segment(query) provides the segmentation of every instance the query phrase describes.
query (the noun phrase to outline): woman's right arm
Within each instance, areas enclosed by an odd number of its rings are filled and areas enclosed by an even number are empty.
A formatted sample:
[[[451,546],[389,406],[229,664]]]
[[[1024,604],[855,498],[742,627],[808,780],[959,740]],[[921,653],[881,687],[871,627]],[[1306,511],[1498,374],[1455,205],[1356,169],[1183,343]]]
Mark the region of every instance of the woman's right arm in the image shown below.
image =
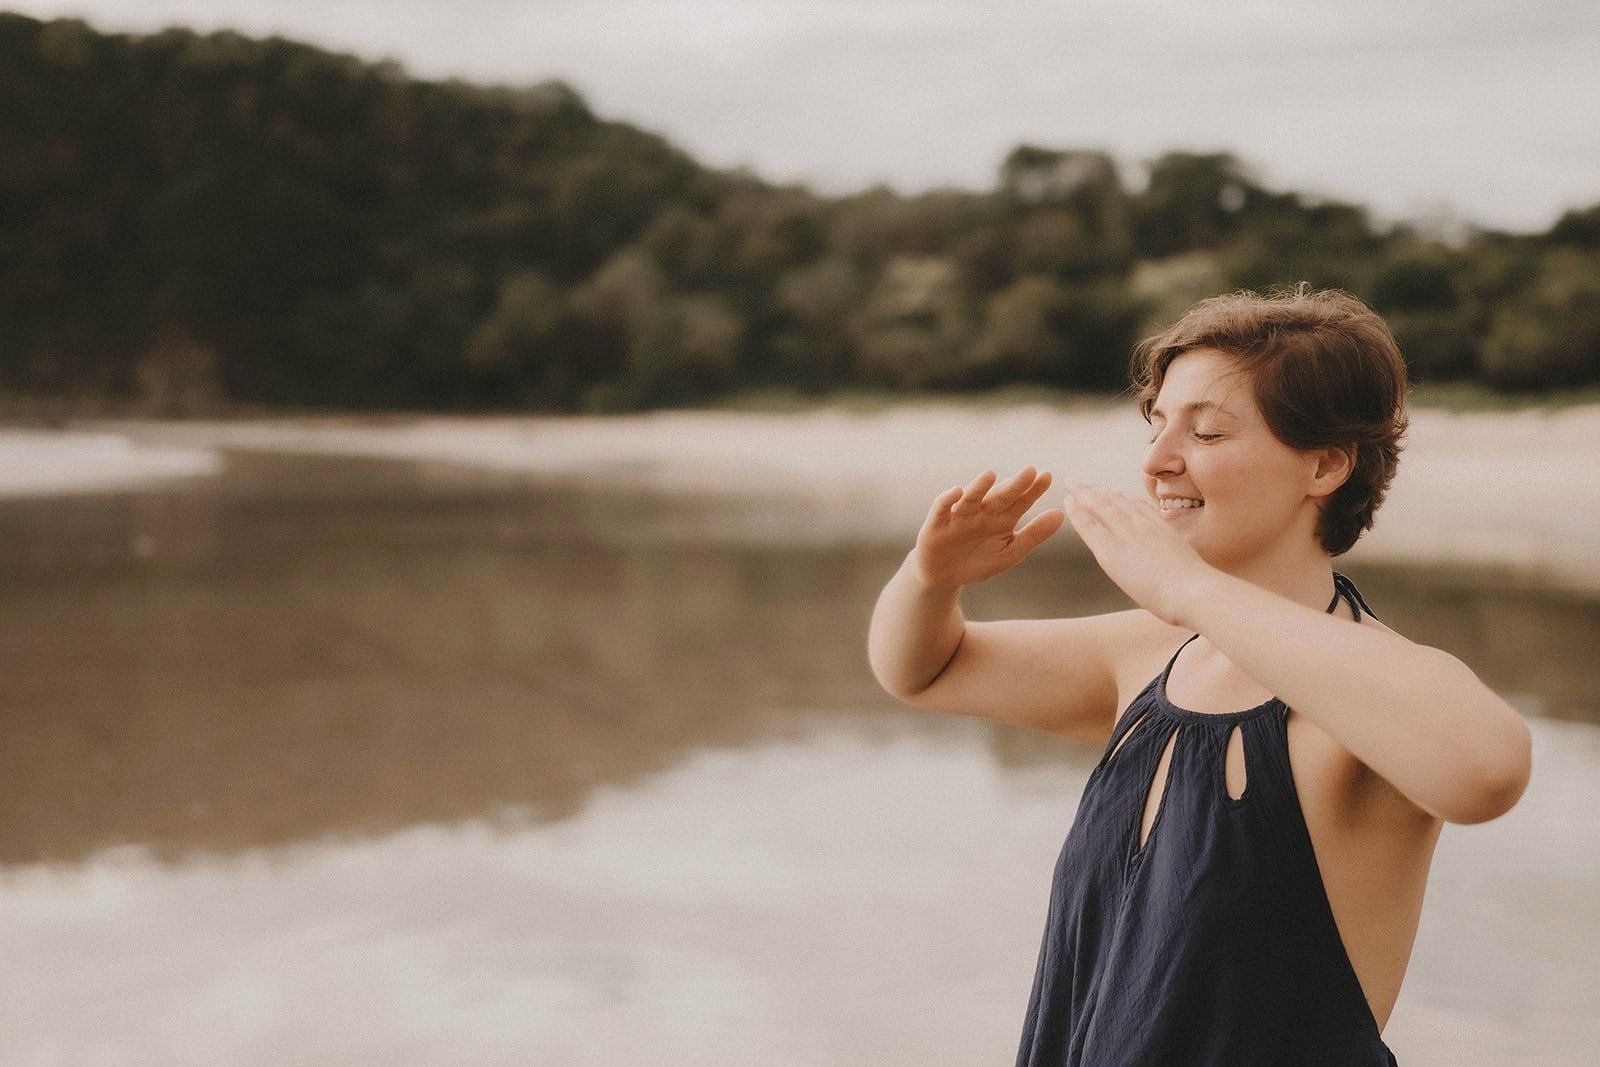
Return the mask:
[[[1119,702],[1116,657],[1155,638],[1166,639],[1171,628],[1142,610],[1082,618],[971,623],[964,619],[959,604],[961,588],[1008,570],[1061,527],[1065,517],[1059,509],[1046,510],[1018,531],[1017,522],[1050,485],[1050,476],[1029,467],[998,487],[993,472],[985,472],[967,486],[950,489],[935,500],[914,548],[878,598],[869,633],[869,659],[876,678],[891,695],[920,708],[995,719],[1099,743],[1109,736]]]

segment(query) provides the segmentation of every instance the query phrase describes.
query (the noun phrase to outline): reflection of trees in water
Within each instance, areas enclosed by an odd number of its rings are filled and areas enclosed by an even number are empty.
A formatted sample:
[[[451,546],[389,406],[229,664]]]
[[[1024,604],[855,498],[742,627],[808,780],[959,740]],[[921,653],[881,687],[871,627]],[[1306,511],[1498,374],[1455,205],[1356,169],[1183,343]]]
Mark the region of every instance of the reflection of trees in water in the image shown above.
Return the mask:
[[[894,715],[866,669],[862,636],[873,596],[895,563],[881,554],[735,551],[523,541],[502,515],[466,514],[457,551],[418,550],[410,517],[369,515],[365,548],[351,517],[242,508],[236,501],[212,512],[219,558],[203,568],[119,568],[105,580],[77,577],[7,596],[6,615],[29,624],[7,628],[3,664],[12,696],[0,717],[0,858],[12,862],[77,856],[98,846],[133,840],[166,850],[236,848],[334,834],[369,834],[420,821],[453,820],[513,807],[549,819],[569,814],[599,785],[626,783],[704,747],[738,746],[838,725],[842,708]],[[100,518],[117,526],[127,520],[127,502],[108,502]],[[906,713],[892,732],[934,726],[932,718]],[[438,531],[448,524],[435,514],[416,518]],[[298,545],[282,540],[291,527],[303,533]]]
[[[634,781],[707,747],[738,747],[840,727],[889,737],[954,728],[947,718],[896,710],[867,670],[863,636],[873,600],[901,551],[876,548],[691,547],[635,537],[587,537],[626,518],[628,507],[589,506],[515,487],[444,490],[400,478],[341,492],[281,479],[283,470],[314,471],[304,460],[248,470],[248,491],[180,492],[0,512],[12,540],[55,552],[54,562],[0,591],[0,659],[9,698],[0,709],[0,862],[71,858],[108,844],[137,841],[171,853],[377,833],[421,821],[447,821],[506,811],[548,820],[576,812],[595,789]],[[1384,618],[1412,636],[1456,651],[1502,692],[1534,695],[1550,715],[1595,718],[1600,607],[1559,596],[1517,593],[1455,577],[1361,568],[1356,575]],[[1042,557],[968,596],[972,616],[1046,615],[1068,603],[1092,612],[1122,603],[1088,561],[1064,554]],[[1018,768],[1087,757],[1066,743],[994,726],[987,731],[997,763]],[[110,562],[71,569],[73,557]]]

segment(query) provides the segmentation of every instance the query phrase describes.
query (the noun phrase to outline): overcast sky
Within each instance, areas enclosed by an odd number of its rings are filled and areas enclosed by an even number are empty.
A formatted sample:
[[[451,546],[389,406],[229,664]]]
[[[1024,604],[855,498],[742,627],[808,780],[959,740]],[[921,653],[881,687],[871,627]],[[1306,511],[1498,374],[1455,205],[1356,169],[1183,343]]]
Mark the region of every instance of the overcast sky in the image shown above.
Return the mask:
[[[1385,218],[1456,219],[1519,230],[1544,229],[1565,209],[1600,203],[1600,3],[1583,0],[1505,3],[1500,0],[1327,0],[1317,5],[1260,0],[501,0],[81,0],[8,5],[36,17],[76,14],[103,30],[149,30],[172,24],[282,34],[370,58],[397,58],[413,75],[523,84],[558,76],[577,87],[598,113],[660,131],[712,166],[747,165],[773,181],[804,181],[834,194],[883,181],[907,193],[943,184],[989,189],[1002,156],[1019,142],[1108,149],[1130,167],[1172,148],[1235,151],[1270,185],[1356,200]]]

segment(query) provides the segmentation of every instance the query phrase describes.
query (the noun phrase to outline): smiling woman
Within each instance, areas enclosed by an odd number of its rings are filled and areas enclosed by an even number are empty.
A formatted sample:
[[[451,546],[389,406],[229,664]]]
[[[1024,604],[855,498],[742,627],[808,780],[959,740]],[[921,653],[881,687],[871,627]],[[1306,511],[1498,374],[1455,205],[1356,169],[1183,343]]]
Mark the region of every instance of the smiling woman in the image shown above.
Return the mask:
[[[1330,448],[1342,451],[1352,467],[1322,502],[1317,535],[1331,556],[1344,553],[1370,527],[1396,470],[1407,419],[1405,414],[1406,366],[1386,325],[1357,300],[1341,293],[1322,293],[1313,299],[1301,288],[1292,299],[1265,306],[1252,295],[1234,294],[1202,302],[1171,329],[1144,342],[1136,351],[1133,372],[1140,411],[1153,423],[1166,421],[1156,402],[1169,369],[1178,356],[1206,350],[1223,357],[1247,387],[1262,426],[1277,441],[1301,453]],[[1242,414],[1214,399],[1191,402],[1184,411],[1207,413],[1220,423],[1237,422]]]
[[[1206,301],[1136,351],[1135,383],[1153,434],[1143,466],[1146,499],[1070,481],[1064,505],[1017,525],[1052,482],[1030,466],[1000,485],[992,471],[938,496],[905,563],[880,595],[868,643],[874,672],[888,691],[919,707],[1004,720],[1104,745],[1057,867],[1018,1065],[1394,1064],[1380,1034],[1395,1004],[1414,941],[1440,824],[1491,820],[1515,804],[1530,775],[1529,731],[1515,712],[1451,655],[1410,642],[1382,624],[1333,562],[1368,528],[1394,474],[1406,420],[1404,366],[1385,323],[1355,298],[1301,288],[1264,297],[1248,292]],[[1068,520],[1136,609],[1104,616],[968,624],[958,607],[961,588],[1012,568]]]

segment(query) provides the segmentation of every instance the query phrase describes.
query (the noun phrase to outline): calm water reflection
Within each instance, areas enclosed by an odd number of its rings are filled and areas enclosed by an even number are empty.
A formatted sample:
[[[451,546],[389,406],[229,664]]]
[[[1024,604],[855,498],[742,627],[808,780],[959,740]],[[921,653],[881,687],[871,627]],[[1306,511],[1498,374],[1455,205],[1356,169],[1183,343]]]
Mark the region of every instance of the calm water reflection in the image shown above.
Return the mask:
[[[814,516],[787,502],[637,500],[413,464],[235,455],[220,476],[140,494],[0,504],[0,680],[0,942],[2,1023],[23,1063],[540,1062],[703,1062],[864,1063],[993,1062],[1006,1058],[1026,997],[1050,864],[1092,752],[1015,731],[899,710],[876,689],[863,660],[864,619],[904,547],[853,542],[848,515]],[[1410,636],[1454,650],[1539,721],[1535,790],[1500,823],[1447,831],[1412,974],[1389,1035],[1405,1063],[1564,1062],[1597,1039],[1598,836],[1586,817],[1600,792],[1600,604],[1503,586],[1479,574],[1351,568],[1382,616]],[[970,596],[974,616],[1110,609],[1122,600],[1084,559],[1059,551]]]

